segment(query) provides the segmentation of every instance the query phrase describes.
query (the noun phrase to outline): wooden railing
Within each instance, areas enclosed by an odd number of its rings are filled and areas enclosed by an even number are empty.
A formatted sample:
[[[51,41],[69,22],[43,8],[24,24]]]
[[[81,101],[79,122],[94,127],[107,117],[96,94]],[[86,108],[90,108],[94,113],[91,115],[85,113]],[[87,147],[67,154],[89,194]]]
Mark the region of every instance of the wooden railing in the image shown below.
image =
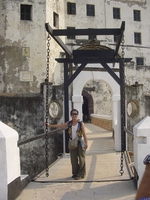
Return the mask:
[[[132,176],[133,178],[135,173],[134,164],[134,156],[133,147],[134,143],[133,145],[134,140],[134,136],[132,132],[125,127],[124,128],[124,129],[127,134],[127,151],[125,152],[125,156],[127,163],[131,178]]]
[[[24,144],[34,141],[38,139],[43,138],[45,137],[46,133],[44,133],[34,136],[31,137],[23,140],[19,140],[18,143],[18,147]],[[63,130],[66,130],[66,128],[58,128],[60,129],[55,129],[51,131],[50,131],[46,134],[48,134],[48,137],[53,134],[58,133],[62,132],[60,133],[62,133]]]

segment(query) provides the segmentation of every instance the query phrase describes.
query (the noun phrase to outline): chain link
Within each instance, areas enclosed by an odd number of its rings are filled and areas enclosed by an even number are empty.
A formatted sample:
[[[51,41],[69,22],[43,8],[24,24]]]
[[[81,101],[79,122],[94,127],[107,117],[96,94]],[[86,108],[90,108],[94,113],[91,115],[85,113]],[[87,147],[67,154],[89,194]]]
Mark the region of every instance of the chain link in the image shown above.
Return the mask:
[[[122,66],[121,64],[122,68],[120,70],[120,77],[122,81],[121,82],[121,157],[120,172],[121,176],[122,176],[124,172],[123,167],[124,154],[125,146],[124,147],[125,143],[125,134],[124,130],[125,122],[125,85],[124,70],[124,65],[125,57],[124,59],[125,54],[124,47],[125,49],[124,44],[124,33],[122,36],[121,46],[122,52],[121,50],[122,62]]]
[[[45,136],[45,157],[46,173],[46,177],[50,176],[49,175],[49,171],[48,158],[48,149],[49,151],[48,146],[48,125],[47,127],[48,119],[48,101],[49,93],[49,89],[48,85],[49,87],[48,81],[49,83],[49,72],[50,56],[50,39],[51,39],[49,34],[48,33],[47,42],[47,61],[46,76],[46,80],[45,78],[46,86],[46,121]]]

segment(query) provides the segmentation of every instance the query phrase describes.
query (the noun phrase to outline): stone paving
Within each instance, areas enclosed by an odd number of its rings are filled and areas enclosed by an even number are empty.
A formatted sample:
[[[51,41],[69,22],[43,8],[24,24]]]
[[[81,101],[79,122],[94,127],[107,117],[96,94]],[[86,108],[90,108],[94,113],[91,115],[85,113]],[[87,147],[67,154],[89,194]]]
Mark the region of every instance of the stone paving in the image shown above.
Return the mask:
[[[71,172],[70,155],[66,154],[51,166],[49,170],[49,177],[45,177],[45,172],[41,173],[38,177],[25,188],[17,200],[56,200],[85,200],[100,200],[98,199],[107,200],[111,199],[118,200],[131,200],[135,199],[136,191],[133,182],[130,177],[124,160],[124,173],[122,177],[120,174],[120,152],[116,152],[114,149],[114,144],[112,136],[112,132],[103,129],[91,124],[85,124],[88,141],[88,149],[86,153],[86,164],[87,174],[85,178],[79,181],[75,180],[71,177]]]

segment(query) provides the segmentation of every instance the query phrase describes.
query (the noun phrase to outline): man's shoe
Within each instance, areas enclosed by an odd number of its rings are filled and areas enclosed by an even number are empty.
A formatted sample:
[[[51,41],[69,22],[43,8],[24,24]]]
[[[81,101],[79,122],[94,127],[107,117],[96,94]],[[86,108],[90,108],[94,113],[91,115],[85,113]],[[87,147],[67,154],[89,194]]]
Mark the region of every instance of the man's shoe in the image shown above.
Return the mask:
[[[73,175],[72,178],[75,178],[76,176],[77,175]]]

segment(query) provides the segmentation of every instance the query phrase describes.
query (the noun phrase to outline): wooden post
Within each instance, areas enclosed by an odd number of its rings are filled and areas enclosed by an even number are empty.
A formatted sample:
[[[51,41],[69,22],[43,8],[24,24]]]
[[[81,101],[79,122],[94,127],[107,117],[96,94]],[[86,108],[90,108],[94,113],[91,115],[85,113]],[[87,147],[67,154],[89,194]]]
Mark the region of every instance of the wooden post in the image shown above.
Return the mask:
[[[64,63],[64,109],[65,117],[65,121],[66,123],[69,119],[69,105],[68,90],[68,63]],[[66,149],[65,147],[67,153],[69,152],[68,145],[68,138],[69,140],[68,132],[69,131],[65,130],[65,145]]]

